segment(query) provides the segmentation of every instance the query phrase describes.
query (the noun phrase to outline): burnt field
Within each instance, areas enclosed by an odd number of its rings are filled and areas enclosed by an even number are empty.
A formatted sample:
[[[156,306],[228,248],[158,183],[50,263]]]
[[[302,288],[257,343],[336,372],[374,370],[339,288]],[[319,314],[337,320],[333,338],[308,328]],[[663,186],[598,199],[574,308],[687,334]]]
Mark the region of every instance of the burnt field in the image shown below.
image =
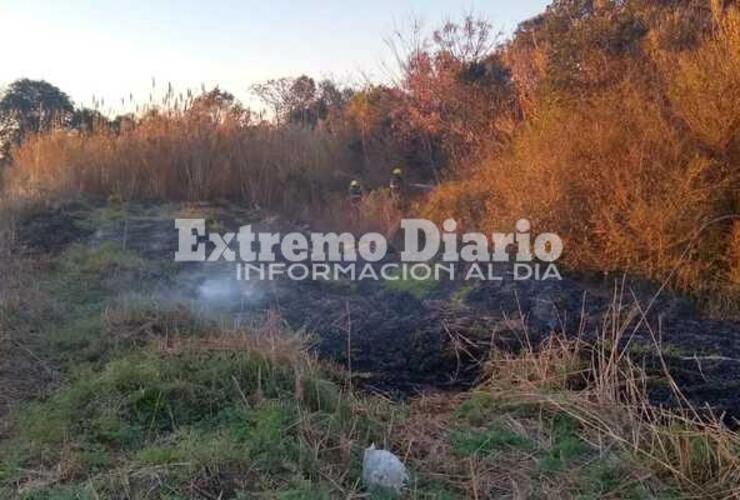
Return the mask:
[[[562,268],[563,280],[518,280],[504,263],[495,270],[496,280],[432,279],[354,280],[236,280],[236,262],[174,262],[178,241],[174,218],[204,218],[207,230],[223,234],[250,223],[257,232],[311,231],[310,224],[231,204],[126,203],[80,198],[59,203],[34,204],[11,213],[0,294],[0,494],[10,498],[155,498],[172,494],[179,498],[236,498],[267,494],[280,498],[375,498],[361,484],[363,451],[374,442],[400,455],[412,474],[403,498],[456,498],[512,496],[524,488],[532,497],[613,496],[653,497],[688,493],[720,498],[736,492],[739,476],[736,427],[740,416],[738,320],[708,317],[691,300],[647,282],[622,276],[577,274]],[[395,248],[386,259],[391,264],[399,257]]]
[[[673,405],[676,398],[666,384],[666,368],[688,400],[698,408],[711,411],[732,423],[740,414],[740,321],[707,317],[688,299],[644,281],[616,275],[584,275],[563,270],[563,280],[514,280],[508,265],[499,264],[501,280],[422,281],[411,279],[389,282],[369,280],[291,281],[287,279],[236,281],[233,263],[175,263],[172,259],[178,243],[173,217],[205,218],[209,227],[223,232],[247,223],[262,231],[308,231],[310,227],[254,210],[215,204],[190,206],[137,204],[124,208],[86,201],[38,211],[18,222],[17,236],[23,252],[43,258],[63,252],[73,244],[93,248],[112,244],[146,262],[147,271],[131,288],[124,278],[114,286],[115,294],[126,297],[141,296],[155,303],[186,308],[211,321],[237,326],[253,324],[266,316],[276,314],[293,329],[303,332],[319,356],[348,368],[355,385],[396,398],[405,398],[442,391],[459,391],[478,384],[489,376],[486,363],[492,348],[515,352],[536,348],[553,336],[593,341],[606,327],[604,317],[619,324],[619,346],[639,358],[652,378],[649,391],[654,403]]]

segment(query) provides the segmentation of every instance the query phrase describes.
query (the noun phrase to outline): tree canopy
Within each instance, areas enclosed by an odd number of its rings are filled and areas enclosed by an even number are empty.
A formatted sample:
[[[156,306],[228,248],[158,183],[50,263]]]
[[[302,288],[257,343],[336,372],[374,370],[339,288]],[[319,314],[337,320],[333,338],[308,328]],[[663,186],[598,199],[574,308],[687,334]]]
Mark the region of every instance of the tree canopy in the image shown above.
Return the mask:
[[[74,109],[72,101],[65,93],[55,86],[43,80],[33,80],[24,78],[15,81],[9,86],[0,99],[0,115],[11,117],[18,122],[18,127],[21,134],[33,131],[44,131],[54,124],[56,119],[64,124]]]

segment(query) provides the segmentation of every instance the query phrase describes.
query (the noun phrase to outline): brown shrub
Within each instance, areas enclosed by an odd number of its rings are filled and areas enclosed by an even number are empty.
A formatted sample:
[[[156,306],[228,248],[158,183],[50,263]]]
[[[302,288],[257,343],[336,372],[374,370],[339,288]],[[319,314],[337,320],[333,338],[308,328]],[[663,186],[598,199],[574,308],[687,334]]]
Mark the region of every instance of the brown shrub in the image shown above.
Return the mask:
[[[32,136],[13,151],[14,162],[8,173],[9,190],[26,192],[40,189],[55,192],[80,192],[106,196],[114,194],[123,198],[157,198],[192,201],[225,198],[241,200],[247,204],[298,213],[310,205],[325,202],[331,191],[345,183],[334,176],[347,163],[346,148],[338,138],[325,130],[293,126],[275,127],[265,124],[249,124],[232,118],[191,111],[179,112],[170,110],[165,113],[154,113],[117,133],[103,128],[86,135],[61,131]]]
[[[703,43],[697,50],[665,55],[659,58],[659,63],[668,83],[668,94],[672,104],[694,137],[706,147],[719,154],[726,153],[740,153],[740,40],[740,13],[735,9],[731,9],[717,21],[714,35]]]
[[[620,269],[656,279],[673,278],[672,284],[683,290],[724,294],[736,306],[739,291],[733,283],[732,219],[738,216],[740,137],[739,119],[740,27],[736,10],[723,14],[713,35],[693,50],[670,54],[653,49],[653,66],[637,61],[617,82],[570,98],[543,95],[526,121],[517,130],[510,148],[483,161],[475,172],[438,190],[423,211],[437,220],[451,216],[470,221],[487,230],[511,230],[519,217],[529,218],[537,231],[557,231],[566,243],[564,261],[576,267],[603,270]],[[649,77],[643,73],[652,66],[658,73]]]

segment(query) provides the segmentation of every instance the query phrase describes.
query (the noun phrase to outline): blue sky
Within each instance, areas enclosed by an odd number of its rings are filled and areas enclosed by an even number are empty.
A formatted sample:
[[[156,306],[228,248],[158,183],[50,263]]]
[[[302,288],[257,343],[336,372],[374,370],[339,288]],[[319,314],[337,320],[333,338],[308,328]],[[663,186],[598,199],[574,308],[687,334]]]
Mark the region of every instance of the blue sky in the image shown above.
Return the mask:
[[[148,99],[152,76],[160,89],[170,81],[177,90],[218,84],[248,102],[250,84],[272,78],[305,74],[318,78],[330,76],[346,83],[357,83],[367,76],[377,81],[384,78],[383,63],[393,60],[385,42],[395,28],[407,28],[412,18],[418,18],[430,29],[446,18],[458,18],[471,10],[488,18],[496,29],[509,32],[521,21],[543,10],[548,2],[544,0],[496,0],[463,2],[447,0],[329,0],[323,1],[145,0],[0,0],[0,86],[21,77],[46,79],[66,91],[77,103],[90,105],[93,95],[104,97],[107,107],[116,112],[122,97],[133,93],[136,100],[143,102]]]

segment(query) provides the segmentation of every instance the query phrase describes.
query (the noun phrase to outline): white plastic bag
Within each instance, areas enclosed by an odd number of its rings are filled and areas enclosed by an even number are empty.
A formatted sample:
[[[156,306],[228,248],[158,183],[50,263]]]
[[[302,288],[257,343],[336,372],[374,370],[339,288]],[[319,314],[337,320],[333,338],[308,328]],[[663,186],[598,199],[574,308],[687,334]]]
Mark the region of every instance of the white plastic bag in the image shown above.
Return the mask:
[[[404,464],[392,453],[388,451],[375,449],[375,445],[373,444],[364,451],[362,478],[366,488],[370,490],[377,487],[390,489],[399,494],[408,480],[408,475]]]

